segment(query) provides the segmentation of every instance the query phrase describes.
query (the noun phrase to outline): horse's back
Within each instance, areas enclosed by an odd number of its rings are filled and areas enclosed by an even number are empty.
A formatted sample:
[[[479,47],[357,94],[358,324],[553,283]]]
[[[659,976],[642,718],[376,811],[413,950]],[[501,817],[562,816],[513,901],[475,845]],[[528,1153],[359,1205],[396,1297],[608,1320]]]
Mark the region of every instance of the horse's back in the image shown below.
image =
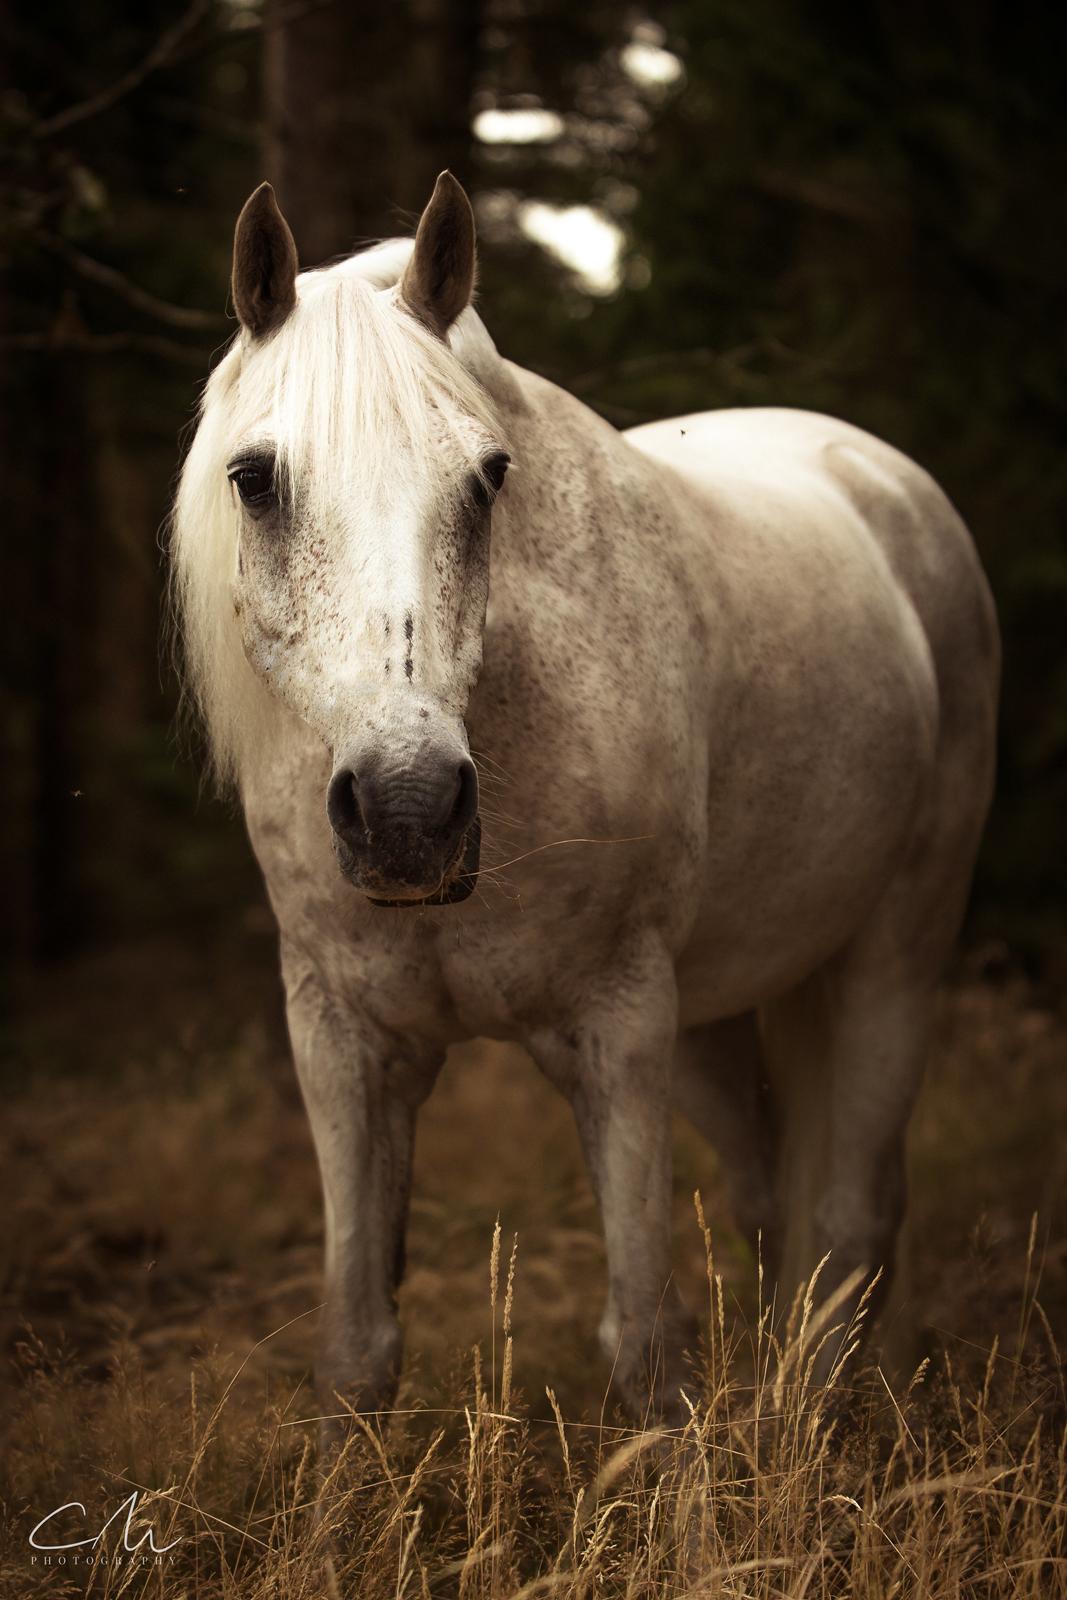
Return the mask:
[[[720,481],[724,475],[779,474],[822,467],[827,451],[850,446],[905,477],[922,470],[900,451],[855,425],[825,414],[783,407],[747,407],[704,412],[664,419],[625,430],[623,436],[629,443],[651,457],[668,463],[695,480]]]
[[[852,424],[822,414],[783,408],[743,408],[687,415],[633,428],[623,436],[642,453],[675,469],[719,504],[734,502],[743,521],[747,504],[757,517],[763,494],[793,497],[807,509],[823,501],[831,518],[839,511],[861,521],[901,592],[917,613],[932,651],[942,694],[955,698],[953,679],[977,676],[994,689],[999,675],[999,648],[993,604],[971,536],[949,499],[929,474],[901,451]],[[714,539],[718,533],[712,516],[706,534]]]

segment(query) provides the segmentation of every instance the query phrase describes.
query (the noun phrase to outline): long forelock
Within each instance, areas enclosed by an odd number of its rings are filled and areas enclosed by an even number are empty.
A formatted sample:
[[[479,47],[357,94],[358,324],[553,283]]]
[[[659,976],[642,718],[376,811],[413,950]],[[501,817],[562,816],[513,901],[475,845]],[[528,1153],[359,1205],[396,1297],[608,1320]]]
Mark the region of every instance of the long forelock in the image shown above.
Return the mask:
[[[398,307],[388,292],[410,251],[408,241],[392,241],[327,269],[303,274],[298,281],[298,305],[278,330],[259,346],[236,340],[206,385],[198,428],[182,472],[172,525],[174,609],[182,640],[186,685],[208,728],[214,767],[223,783],[239,778],[281,712],[245,661],[233,615],[231,592],[240,517],[226,474],[227,463],[239,447],[260,442],[275,449],[282,490],[299,496],[303,516],[321,515],[347,493],[364,506],[386,505],[397,492],[398,464],[402,464],[405,492],[419,492],[427,501],[453,493],[457,475],[478,467],[478,438],[503,442],[489,396],[443,341]]]
[[[364,259],[359,256],[334,268],[301,277],[298,306],[276,334],[242,364],[228,426],[234,444],[261,433],[274,446],[281,487],[298,492],[309,515],[322,514],[330,498],[354,492],[364,505],[381,505],[397,492],[398,463],[403,463],[404,489],[418,489],[424,497],[448,493],[455,475],[477,462],[471,444],[480,432],[495,433],[497,425],[489,398],[440,338],[402,310],[359,269]]]

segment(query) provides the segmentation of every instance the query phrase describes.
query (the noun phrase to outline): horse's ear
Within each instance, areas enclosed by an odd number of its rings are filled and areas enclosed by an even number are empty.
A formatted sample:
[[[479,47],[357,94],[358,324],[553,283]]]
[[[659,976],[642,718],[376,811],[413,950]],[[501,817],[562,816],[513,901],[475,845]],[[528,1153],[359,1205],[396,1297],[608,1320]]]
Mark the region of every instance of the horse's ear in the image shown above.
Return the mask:
[[[434,332],[441,337],[470,302],[475,276],[475,228],[473,212],[466,192],[447,169],[439,175],[431,198],[420,219],[412,255],[402,277],[400,289],[402,298],[411,311]]]
[[[273,331],[289,314],[296,303],[295,281],[298,271],[298,257],[292,233],[278,206],[272,186],[265,181],[248,198],[238,218],[235,231],[232,276],[232,296],[237,315],[244,327],[256,338]]]

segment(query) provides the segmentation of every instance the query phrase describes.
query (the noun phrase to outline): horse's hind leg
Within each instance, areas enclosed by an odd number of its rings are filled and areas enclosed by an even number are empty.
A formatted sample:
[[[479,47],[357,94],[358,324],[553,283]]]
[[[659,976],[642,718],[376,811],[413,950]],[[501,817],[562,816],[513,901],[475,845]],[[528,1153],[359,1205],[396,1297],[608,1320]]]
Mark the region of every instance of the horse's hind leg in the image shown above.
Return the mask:
[[[848,945],[795,991],[763,1009],[762,1024],[780,1131],[778,1179],[785,1233],[780,1285],[788,1298],[829,1251],[818,1293],[820,1300],[856,1271],[883,1271],[871,1311],[883,1302],[889,1286],[905,1202],[905,1143],[907,1127],[925,1067],[936,987],[962,917],[978,829],[973,819],[931,830]],[[842,1304],[832,1321],[847,1321],[863,1292],[857,1288]],[[828,1345],[818,1370],[824,1376],[837,1346]]]
[[[833,1314],[833,1323],[848,1323],[872,1274],[882,1271],[872,1311],[882,1302],[895,1266],[896,1242],[905,1207],[905,1135],[924,1067],[934,984],[916,979],[888,981],[849,954],[766,1011],[764,1032],[775,1075],[781,1130],[778,1179],[785,1239],[779,1283],[785,1306],[827,1253],[829,1258],[819,1280],[817,1300],[824,1300],[858,1270],[864,1277]],[[827,1344],[818,1371],[823,1377],[842,1342],[836,1338]]]
[[[765,1063],[755,1013],[751,1012],[700,1027],[689,1028],[680,1035],[675,1056],[674,1097],[676,1108],[715,1149],[725,1175],[735,1224],[754,1250],[758,1249],[764,1262],[776,1270],[779,1229],[773,1167],[773,1137]]]

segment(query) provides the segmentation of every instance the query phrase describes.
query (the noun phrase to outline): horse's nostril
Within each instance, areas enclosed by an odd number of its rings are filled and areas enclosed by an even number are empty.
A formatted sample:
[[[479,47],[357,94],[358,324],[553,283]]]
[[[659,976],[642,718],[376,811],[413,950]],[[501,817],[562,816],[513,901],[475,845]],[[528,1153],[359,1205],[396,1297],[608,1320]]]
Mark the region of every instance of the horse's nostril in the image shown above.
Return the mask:
[[[477,810],[478,796],[477,776],[473,763],[466,758],[457,768],[455,797],[446,824],[449,831],[457,834],[462,832],[469,826]]]
[[[363,818],[360,805],[358,784],[355,774],[348,770],[341,770],[335,774],[329,787],[327,798],[327,815],[333,829],[341,834],[363,826]]]
[[[420,771],[418,765],[385,779],[372,767],[341,768],[334,774],[327,791],[326,812],[333,831],[352,849],[363,850],[392,837],[393,845],[401,834],[450,846],[469,827],[477,811],[478,795],[477,775],[473,763],[466,758],[458,764],[437,765]]]

